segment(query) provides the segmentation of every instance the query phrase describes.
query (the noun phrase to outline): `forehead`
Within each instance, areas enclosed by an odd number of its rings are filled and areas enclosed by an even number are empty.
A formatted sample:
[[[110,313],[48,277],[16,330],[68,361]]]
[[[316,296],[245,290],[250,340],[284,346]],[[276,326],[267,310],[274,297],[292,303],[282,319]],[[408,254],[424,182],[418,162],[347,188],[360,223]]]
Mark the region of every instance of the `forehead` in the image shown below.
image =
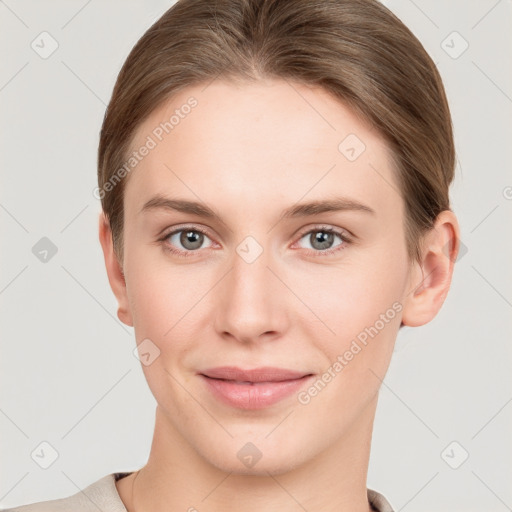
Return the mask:
[[[244,196],[246,202],[258,202],[262,197],[297,201],[307,193],[309,198],[336,189],[362,201],[373,193],[378,203],[378,189],[390,188],[387,192],[395,202],[398,189],[388,148],[381,136],[340,101],[321,88],[280,80],[269,80],[253,83],[217,81],[184,89],[153,111],[137,130],[131,149],[135,152],[150,141],[151,148],[131,173],[126,191],[126,202],[132,196],[142,202],[150,193],[171,191],[210,200],[221,190],[224,197]]]

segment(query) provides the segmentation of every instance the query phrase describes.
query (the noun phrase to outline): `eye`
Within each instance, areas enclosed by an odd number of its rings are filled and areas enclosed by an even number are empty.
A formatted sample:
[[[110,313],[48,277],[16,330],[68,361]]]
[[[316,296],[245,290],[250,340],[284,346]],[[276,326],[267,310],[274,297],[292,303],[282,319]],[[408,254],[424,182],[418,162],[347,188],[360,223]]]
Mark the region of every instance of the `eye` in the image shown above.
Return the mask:
[[[313,256],[329,255],[337,252],[343,249],[352,242],[347,233],[342,230],[335,229],[331,227],[323,226],[319,226],[302,234],[300,240],[305,239],[307,243],[309,243],[312,248]],[[336,237],[340,239],[341,243],[333,246]]]
[[[208,236],[206,230],[198,226],[184,226],[166,233],[159,241],[163,243],[164,249],[180,257],[187,257],[194,256],[203,246],[205,240],[211,240]],[[319,226],[302,233],[299,242],[304,239],[310,244],[313,256],[326,256],[337,252],[343,249],[348,245],[352,243],[350,236],[344,230],[340,230],[327,226]],[[338,245],[333,245],[336,237],[341,241]],[[206,246],[210,248],[213,244]]]
[[[201,249],[206,239],[210,240],[206,233],[206,231],[196,226],[185,226],[166,233],[159,241],[163,242],[165,249],[179,256],[185,257],[192,256]]]

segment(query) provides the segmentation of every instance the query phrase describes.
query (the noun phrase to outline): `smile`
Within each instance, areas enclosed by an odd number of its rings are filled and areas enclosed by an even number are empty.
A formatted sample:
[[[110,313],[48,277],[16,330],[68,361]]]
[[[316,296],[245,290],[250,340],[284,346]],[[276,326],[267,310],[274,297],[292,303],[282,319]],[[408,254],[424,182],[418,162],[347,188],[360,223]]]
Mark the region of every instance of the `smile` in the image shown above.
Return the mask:
[[[203,380],[208,391],[217,399],[223,403],[239,409],[260,409],[271,406],[297,392],[312,378],[314,374],[268,367],[249,370],[244,370],[234,367],[220,367],[199,373],[199,377]]]

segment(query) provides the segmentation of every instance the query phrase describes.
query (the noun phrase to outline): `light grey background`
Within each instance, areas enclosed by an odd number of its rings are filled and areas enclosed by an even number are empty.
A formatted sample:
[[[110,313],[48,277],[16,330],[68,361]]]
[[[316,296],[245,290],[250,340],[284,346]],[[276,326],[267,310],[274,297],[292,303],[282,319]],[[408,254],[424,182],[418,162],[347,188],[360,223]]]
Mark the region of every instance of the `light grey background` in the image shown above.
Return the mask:
[[[71,495],[110,472],[136,470],[146,463],[152,437],[155,403],[133,351],[135,344],[133,330],[117,321],[117,304],[108,284],[96,226],[101,203],[91,194],[96,184],[96,155],[100,126],[118,71],[134,43],[173,2],[160,0],[0,1],[0,41],[1,45],[0,94],[2,132],[0,216],[2,248],[0,266],[1,361],[0,430],[0,508]],[[389,0],[384,3],[412,29],[439,67],[451,103],[458,156],[457,173],[451,196],[467,251],[456,264],[452,289],[440,314],[427,326],[405,329],[398,338],[395,355],[381,389],[367,486],[381,491],[398,511],[504,511],[512,508],[512,379],[511,374],[512,244],[511,240],[512,178],[510,171],[512,138],[512,4],[510,0],[452,1]],[[59,43],[56,51],[44,60],[30,45],[45,30]],[[49,238],[59,251],[44,264],[31,250],[43,236]],[[46,441],[59,455],[48,469],[40,468],[38,454]],[[449,466],[459,465],[466,451],[470,456],[457,470]],[[43,447],[48,458],[52,449]]]

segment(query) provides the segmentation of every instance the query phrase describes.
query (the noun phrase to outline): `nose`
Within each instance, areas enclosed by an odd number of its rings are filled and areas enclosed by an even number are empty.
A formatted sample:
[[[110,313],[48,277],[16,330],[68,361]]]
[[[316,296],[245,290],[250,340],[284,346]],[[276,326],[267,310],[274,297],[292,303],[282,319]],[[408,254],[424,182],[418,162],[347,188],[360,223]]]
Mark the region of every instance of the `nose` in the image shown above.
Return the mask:
[[[279,273],[278,266],[271,256],[269,251],[264,251],[258,254],[261,250],[258,245],[249,243],[238,247],[231,260],[231,268],[216,288],[215,305],[215,327],[220,336],[224,338],[230,338],[245,343],[257,342],[266,339],[275,339],[281,336],[287,330],[289,321],[288,308],[290,297],[286,295],[287,290],[282,281],[275,275]]]

